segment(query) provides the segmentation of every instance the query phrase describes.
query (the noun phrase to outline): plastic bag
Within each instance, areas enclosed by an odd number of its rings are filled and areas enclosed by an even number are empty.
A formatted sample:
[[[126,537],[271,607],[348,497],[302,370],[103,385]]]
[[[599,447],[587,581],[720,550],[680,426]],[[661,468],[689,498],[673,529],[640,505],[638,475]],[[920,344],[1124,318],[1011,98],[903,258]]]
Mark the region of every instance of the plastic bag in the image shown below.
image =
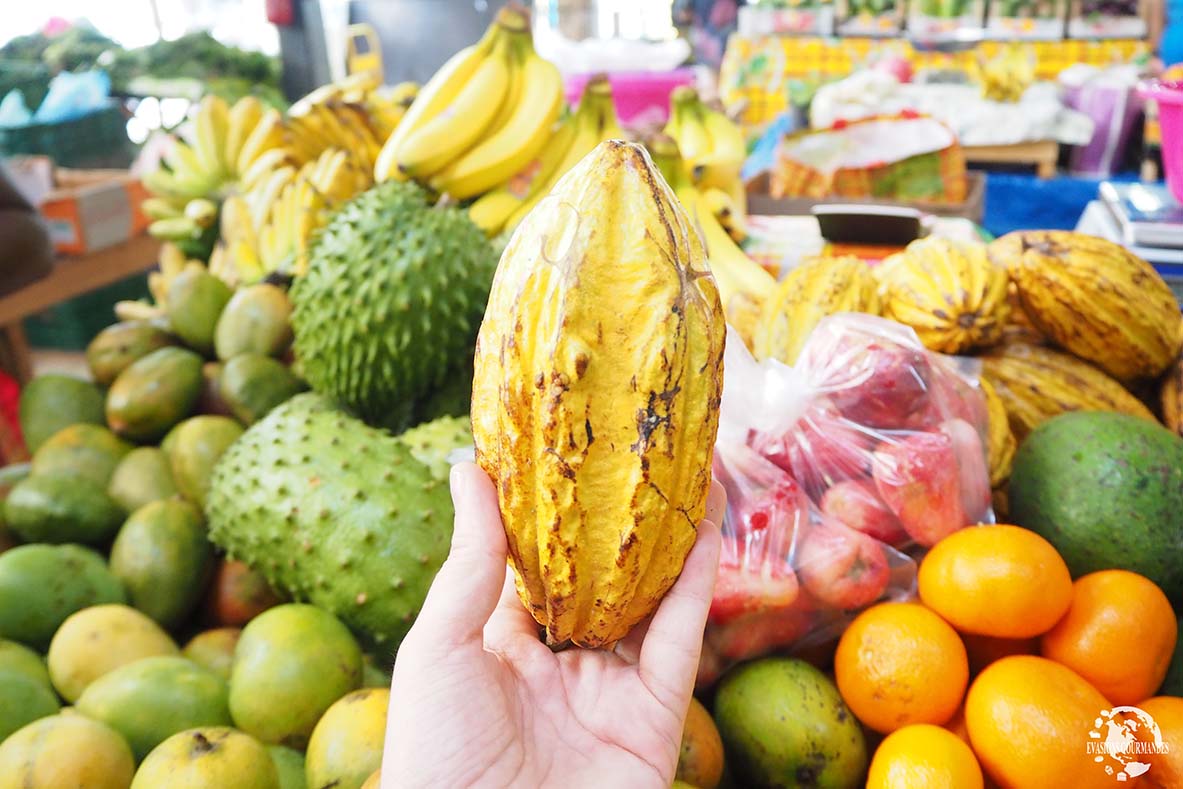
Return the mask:
[[[33,116],[33,122],[40,124],[60,123],[90,114],[103,109],[109,105],[110,87],[110,80],[106,72],[98,70],[81,72],[62,72],[55,76],[50,83],[48,92]]]
[[[798,651],[837,637],[856,612],[878,601],[912,596],[917,564],[904,550],[927,545],[968,524],[993,521],[985,443],[987,410],[970,363],[926,351],[910,328],[871,315],[841,314],[825,318],[812,332],[794,368],[770,359],[757,363],[734,334],[729,335],[725,360],[725,381],[713,470],[728,496],[718,577],[704,642],[698,683],[708,685],[732,663],[777,651]]]
[[[885,319],[859,314],[840,314],[823,319],[810,335],[794,369],[768,361],[763,365],[782,377],[797,379],[806,395],[795,402],[781,399],[781,408],[759,425],[750,425],[749,443],[758,452],[794,476],[816,506],[850,526],[901,548],[913,543],[928,547],[966,524],[993,522],[987,456],[987,413],[973,361],[948,357],[926,350],[911,329]]]

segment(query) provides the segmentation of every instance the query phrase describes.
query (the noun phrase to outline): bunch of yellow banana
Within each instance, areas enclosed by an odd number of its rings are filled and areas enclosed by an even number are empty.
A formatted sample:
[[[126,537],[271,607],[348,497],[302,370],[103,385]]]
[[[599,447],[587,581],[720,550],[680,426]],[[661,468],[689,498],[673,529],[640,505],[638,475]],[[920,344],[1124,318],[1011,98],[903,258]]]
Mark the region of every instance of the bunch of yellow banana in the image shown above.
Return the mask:
[[[221,242],[215,249],[210,261],[210,271],[232,285],[254,282],[275,271],[296,275],[303,273],[312,235],[324,222],[332,209],[373,185],[371,168],[354,151],[333,147],[325,150],[315,159],[297,169],[289,165],[280,167],[248,188],[242,195],[230,195],[221,206]]]
[[[551,139],[552,128],[562,108],[562,79],[557,69],[534,52],[527,13],[513,5],[503,8],[480,41],[451,57],[417,94],[397,128],[384,143],[374,168],[375,181],[412,178],[439,193],[461,200],[475,197],[506,182],[542,153],[543,148]]]
[[[504,183],[480,197],[469,208],[469,217],[491,237],[513,230],[537,203],[551,191],[555,184],[600,142],[609,139],[622,139],[624,135],[617,118],[608,79],[601,74],[588,81],[576,112],[552,125],[548,135],[550,142],[543,151]]]
[[[709,264],[717,285],[728,322],[735,328],[750,350],[760,320],[765,301],[773,293],[776,283],[771,274],[744,253],[719,222],[703,194],[690,179],[687,166],[680,156],[676,142],[669,135],[661,134],[649,141],[648,146],[653,158],[691,218],[697,225],[706,249]]]
[[[285,182],[295,176],[296,168],[317,160],[327,151],[337,151],[346,157],[350,175],[338,184],[338,192],[359,181],[354,169],[363,168],[366,187],[371,184],[374,164],[383,142],[399,124],[418,88],[414,83],[403,83],[387,88],[380,87],[377,76],[363,72],[314,90],[293,104],[286,119],[277,110],[265,108],[258,99],[248,95],[230,107],[216,95],[208,95],[199,102],[186,140],[178,140],[164,158],[164,168],[146,174],[142,181],[153,195],[142,203],[142,210],[153,222],[148,231],[156,237],[177,242],[197,238],[217,220],[219,201],[232,192],[244,194],[256,191],[265,196],[253,201],[258,213],[264,213]]]
[[[984,60],[979,57],[970,59],[969,70],[971,78],[981,86],[983,98],[999,102],[1018,102],[1035,80],[1034,57],[1029,50],[1018,44],[1010,44],[992,58]]]
[[[163,319],[167,292],[172,281],[189,263],[198,261],[187,260],[185,255],[179,247],[167,242],[162,245],[159,258],[159,270],[148,274],[147,284],[151,295],[151,301],[143,300],[127,300],[117,302],[114,308],[117,318],[122,321]]]
[[[693,183],[703,192],[712,211],[734,240],[740,241],[746,236],[745,223],[747,205],[745,189],[740,175],[746,156],[746,143],[742,129],[721,111],[705,103],[693,87],[680,86],[672,91],[670,99],[670,116],[664,132],[676,142],[685,168]]]

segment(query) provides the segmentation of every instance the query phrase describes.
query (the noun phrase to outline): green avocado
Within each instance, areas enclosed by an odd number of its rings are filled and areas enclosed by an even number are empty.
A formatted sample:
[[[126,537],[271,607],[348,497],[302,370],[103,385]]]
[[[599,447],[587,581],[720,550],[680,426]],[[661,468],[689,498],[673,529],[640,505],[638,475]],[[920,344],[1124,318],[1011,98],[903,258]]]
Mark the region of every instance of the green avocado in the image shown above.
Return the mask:
[[[1074,578],[1101,569],[1120,568],[1149,577],[1162,588],[1177,609],[1183,599],[1183,519],[1183,439],[1147,420],[1109,412],[1072,412],[1048,420],[1029,435],[1016,454],[1009,492],[1011,520],[1042,535],[1059,550]]]

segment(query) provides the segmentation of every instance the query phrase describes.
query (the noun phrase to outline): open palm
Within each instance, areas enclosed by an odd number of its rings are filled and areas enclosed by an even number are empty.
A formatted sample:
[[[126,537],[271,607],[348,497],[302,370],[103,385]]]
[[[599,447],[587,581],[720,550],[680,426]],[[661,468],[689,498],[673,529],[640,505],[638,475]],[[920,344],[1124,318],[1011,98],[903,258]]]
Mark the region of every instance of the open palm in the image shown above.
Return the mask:
[[[539,640],[539,628],[519,601],[506,568],[506,544],[492,484],[478,466],[465,464],[455,467],[451,481],[457,518],[450,555],[437,577],[418,620],[400,648],[394,670],[382,776],[383,789],[399,787],[669,787],[673,779],[714,582],[719,543],[717,524],[723,509],[722,489],[712,488],[706,519],[679,579],[649,621],[641,624],[611,651],[573,648],[554,653]]]

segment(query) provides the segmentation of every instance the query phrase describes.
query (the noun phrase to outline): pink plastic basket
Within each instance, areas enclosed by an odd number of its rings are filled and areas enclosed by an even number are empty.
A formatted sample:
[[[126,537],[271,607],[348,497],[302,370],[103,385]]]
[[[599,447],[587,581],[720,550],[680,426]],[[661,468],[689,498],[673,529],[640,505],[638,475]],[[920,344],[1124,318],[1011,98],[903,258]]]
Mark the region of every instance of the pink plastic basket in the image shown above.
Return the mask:
[[[693,83],[693,71],[689,69],[679,69],[666,72],[620,72],[608,74],[615,106],[620,122],[629,125],[640,116],[663,122],[668,118],[669,95],[675,87]],[[565,92],[567,102],[572,106],[577,105],[585,85],[592,74],[571,75],[566,79]]]
[[[1143,99],[1156,101],[1158,108],[1159,120],[1161,128],[1161,150],[1167,186],[1177,200],[1183,203],[1183,82],[1160,82],[1156,81],[1139,85],[1139,94]]]

